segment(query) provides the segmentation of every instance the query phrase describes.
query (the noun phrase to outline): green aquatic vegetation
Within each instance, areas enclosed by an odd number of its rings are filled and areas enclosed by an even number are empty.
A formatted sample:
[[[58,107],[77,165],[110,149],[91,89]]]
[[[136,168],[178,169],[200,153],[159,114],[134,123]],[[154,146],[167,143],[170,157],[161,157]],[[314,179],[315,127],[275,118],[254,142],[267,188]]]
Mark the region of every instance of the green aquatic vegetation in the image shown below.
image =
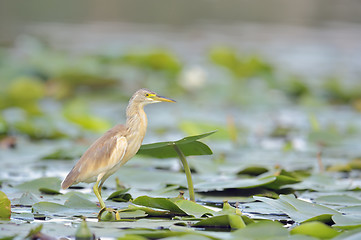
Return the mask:
[[[151,69],[149,70],[164,72],[173,76],[177,75],[180,71],[182,67],[180,60],[171,52],[167,50],[163,49],[155,49],[145,53],[139,52],[131,52],[127,53],[120,57],[120,63],[127,64],[146,69]]]
[[[315,222],[310,222],[304,223],[298,226],[297,226],[290,231],[291,234],[295,234],[306,235],[322,239],[330,239],[337,236],[340,232],[336,230],[321,222],[319,222],[313,221]]]
[[[113,192],[107,199],[107,200],[111,200],[117,202],[127,202],[133,199],[131,195],[132,194],[126,193],[129,191],[129,187],[128,189],[124,189]]]
[[[40,190],[45,188],[47,189],[51,189],[57,191],[61,190],[60,189],[60,185],[61,181],[59,178],[51,177],[43,177],[45,178],[40,178],[21,183],[21,184],[16,185],[15,188],[19,190],[25,191],[38,193]]]
[[[308,202],[295,198],[294,195],[280,195],[278,199],[270,199],[270,198],[254,196],[254,199],[257,200],[262,201],[285,213],[295,221],[300,223],[312,221],[317,220],[325,222],[330,222],[332,216],[340,214],[340,212],[324,206],[317,204]]]
[[[78,240],[91,240],[96,238],[90,230],[87,224],[85,219],[83,219],[83,220],[79,225],[76,231],[75,235],[75,239]]]
[[[311,86],[306,82],[306,80],[299,76],[293,75],[288,78],[280,87],[280,88],[292,98],[296,100],[313,94],[311,90]]]
[[[200,132],[207,132],[212,131],[217,128],[217,134],[210,136],[210,139],[226,140],[230,140],[234,142],[236,142],[240,135],[244,135],[246,131],[246,130],[241,128],[238,126],[231,126],[229,123],[228,126],[224,126],[219,124],[214,124],[207,122],[208,123],[202,122],[186,121],[182,121],[179,126],[182,131],[189,135],[194,135]]]
[[[15,79],[7,86],[3,86],[4,88],[3,92],[0,96],[0,109],[3,109],[12,107],[16,107],[20,108],[24,110],[29,114],[38,115],[42,113],[42,111],[39,105],[39,101],[45,97],[46,92],[44,83],[38,79],[29,77],[20,77]]]
[[[186,159],[185,156],[198,155],[208,155],[213,154],[211,150],[207,145],[197,140],[208,136],[216,132],[214,131],[198,135],[186,137],[181,139],[177,141],[165,142],[156,143],[152,144],[142,145],[137,154],[152,156],[153,157],[162,158],[179,157],[182,163],[187,179],[189,193],[191,201],[195,201],[194,190],[191,172]]]
[[[328,79],[325,82],[323,87],[325,92],[326,98],[328,98],[330,102],[334,103],[343,104],[349,104],[353,102],[354,101],[361,99],[361,84],[357,84],[350,86],[345,85],[347,84],[343,84],[341,79],[334,77],[332,77]]]
[[[48,116],[29,116],[24,119],[10,123],[8,124],[16,130],[16,132],[25,135],[29,137],[33,140],[52,139],[58,139],[67,137],[67,134],[55,124],[52,118]]]
[[[0,191],[0,220],[9,220],[11,215],[11,203],[10,201],[4,192]]]
[[[111,126],[110,122],[104,119],[91,114],[89,111],[89,107],[87,103],[84,101],[80,99],[70,100],[64,107],[63,110],[63,114],[67,120],[80,126],[87,130],[90,130],[96,132],[103,132],[110,128]]]
[[[243,80],[248,80],[254,77],[265,77],[266,81],[271,79],[269,78],[273,73],[273,66],[269,63],[263,60],[257,55],[247,56],[239,56],[234,49],[229,48],[225,47],[218,47],[212,49],[209,54],[209,57],[212,62],[216,64],[226,68],[233,74],[235,78]]]

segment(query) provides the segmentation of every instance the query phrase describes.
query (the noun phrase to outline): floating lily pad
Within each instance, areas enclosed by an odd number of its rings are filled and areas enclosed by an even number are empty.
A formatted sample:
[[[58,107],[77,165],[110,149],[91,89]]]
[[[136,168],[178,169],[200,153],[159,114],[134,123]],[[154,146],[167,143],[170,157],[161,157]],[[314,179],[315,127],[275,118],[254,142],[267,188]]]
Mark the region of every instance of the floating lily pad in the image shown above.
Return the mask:
[[[51,177],[44,177],[46,178],[41,178],[25,182],[14,187],[20,190],[32,192],[36,192],[40,191],[40,188],[44,188],[49,189],[56,191],[60,190],[60,188],[61,180],[57,178]]]
[[[361,205],[361,200],[357,198],[353,197],[344,194],[342,195],[326,195],[318,197],[314,200],[315,202],[320,203],[332,205],[351,206],[357,205]]]
[[[195,186],[196,191],[202,192],[213,191],[221,191],[225,189],[229,189],[236,188],[245,189],[258,187],[266,185],[275,181],[277,177],[273,176],[268,176],[270,177],[258,178],[251,178],[239,179],[225,180],[209,181],[202,183],[197,183]]]
[[[141,196],[133,200],[133,203],[138,205],[160,209],[167,210],[175,214],[183,215],[187,215],[186,212],[185,212],[173,202],[171,200],[164,198],[154,198],[146,196]]]
[[[313,220],[320,220],[328,222],[330,221],[333,215],[339,215],[340,213],[334,210],[324,206],[313,203],[307,202],[296,198],[292,195],[280,195],[278,199],[273,199],[262,197],[254,196],[254,199],[264,202],[282,211],[292,218],[295,222],[303,222]]]
[[[11,203],[10,201],[4,192],[0,191],[0,220],[9,220],[11,215]]]
[[[207,215],[215,215],[216,213],[215,211],[208,208],[197,203],[188,200],[182,199],[178,199],[180,200],[175,200],[174,203],[181,209],[189,215],[196,217],[201,217]]]
[[[244,228],[238,230],[232,233],[232,239],[266,239],[264,240],[270,239],[268,240],[275,239],[287,239],[289,235],[288,230],[284,228],[282,224],[278,222],[268,221],[263,221],[251,224]]]
[[[129,191],[129,187],[128,189],[125,189],[114,192],[107,198],[107,200],[111,200],[117,202],[127,202],[131,200],[132,200],[132,196],[128,193],[127,192]]]
[[[227,228],[238,229],[246,227],[246,225],[241,216],[234,214],[226,214],[228,215],[223,215],[211,217],[200,221],[197,223],[192,226],[194,227],[223,227]]]
[[[177,152],[174,149],[173,145],[177,145],[181,150],[185,156],[202,155],[211,155],[212,153],[211,149],[205,144],[201,142],[197,141],[198,140],[206,137],[216,132],[209,132],[204,134],[186,137],[180,140],[176,141],[162,142],[142,145],[137,154],[144,155],[157,158],[177,158],[178,156]]]
[[[334,237],[338,235],[339,233],[338,231],[321,222],[314,221],[316,222],[307,222],[293,228],[290,232],[292,234],[297,234],[306,235],[322,239],[329,239]]]

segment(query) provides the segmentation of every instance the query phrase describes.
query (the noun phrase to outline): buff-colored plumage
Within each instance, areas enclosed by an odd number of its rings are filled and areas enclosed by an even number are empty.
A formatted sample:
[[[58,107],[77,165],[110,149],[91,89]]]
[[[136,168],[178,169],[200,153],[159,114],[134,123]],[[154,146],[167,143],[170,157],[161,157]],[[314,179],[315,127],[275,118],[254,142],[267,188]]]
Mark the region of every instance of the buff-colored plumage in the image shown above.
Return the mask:
[[[147,104],[159,102],[175,102],[175,101],[158,95],[155,93],[146,89],[139,89],[132,97],[129,102],[126,112],[127,120],[125,125],[116,125],[93,143],[78,161],[62,183],[61,188],[66,189],[72,185],[81,182],[97,182],[93,189],[100,202],[101,207],[106,207],[100,196],[100,190],[105,180],[114,173],[137,153],[141,145],[145,135],[147,126],[147,118],[143,108]]]

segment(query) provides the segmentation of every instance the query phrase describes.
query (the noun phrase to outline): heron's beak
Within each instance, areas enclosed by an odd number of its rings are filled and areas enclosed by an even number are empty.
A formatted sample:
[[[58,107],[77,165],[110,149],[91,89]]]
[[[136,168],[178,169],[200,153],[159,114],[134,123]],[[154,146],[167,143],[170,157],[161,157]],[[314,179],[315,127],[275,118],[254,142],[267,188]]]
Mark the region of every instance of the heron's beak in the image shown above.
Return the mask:
[[[175,100],[161,96],[157,95],[153,98],[155,101],[168,102],[177,102]]]

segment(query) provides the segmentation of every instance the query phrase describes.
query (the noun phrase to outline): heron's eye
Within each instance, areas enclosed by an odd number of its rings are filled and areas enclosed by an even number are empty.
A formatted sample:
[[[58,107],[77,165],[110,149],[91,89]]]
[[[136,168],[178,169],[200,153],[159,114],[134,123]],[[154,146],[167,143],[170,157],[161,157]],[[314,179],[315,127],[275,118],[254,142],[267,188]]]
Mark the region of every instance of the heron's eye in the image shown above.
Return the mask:
[[[148,97],[151,95],[148,93],[146,93],[145,96]]]

